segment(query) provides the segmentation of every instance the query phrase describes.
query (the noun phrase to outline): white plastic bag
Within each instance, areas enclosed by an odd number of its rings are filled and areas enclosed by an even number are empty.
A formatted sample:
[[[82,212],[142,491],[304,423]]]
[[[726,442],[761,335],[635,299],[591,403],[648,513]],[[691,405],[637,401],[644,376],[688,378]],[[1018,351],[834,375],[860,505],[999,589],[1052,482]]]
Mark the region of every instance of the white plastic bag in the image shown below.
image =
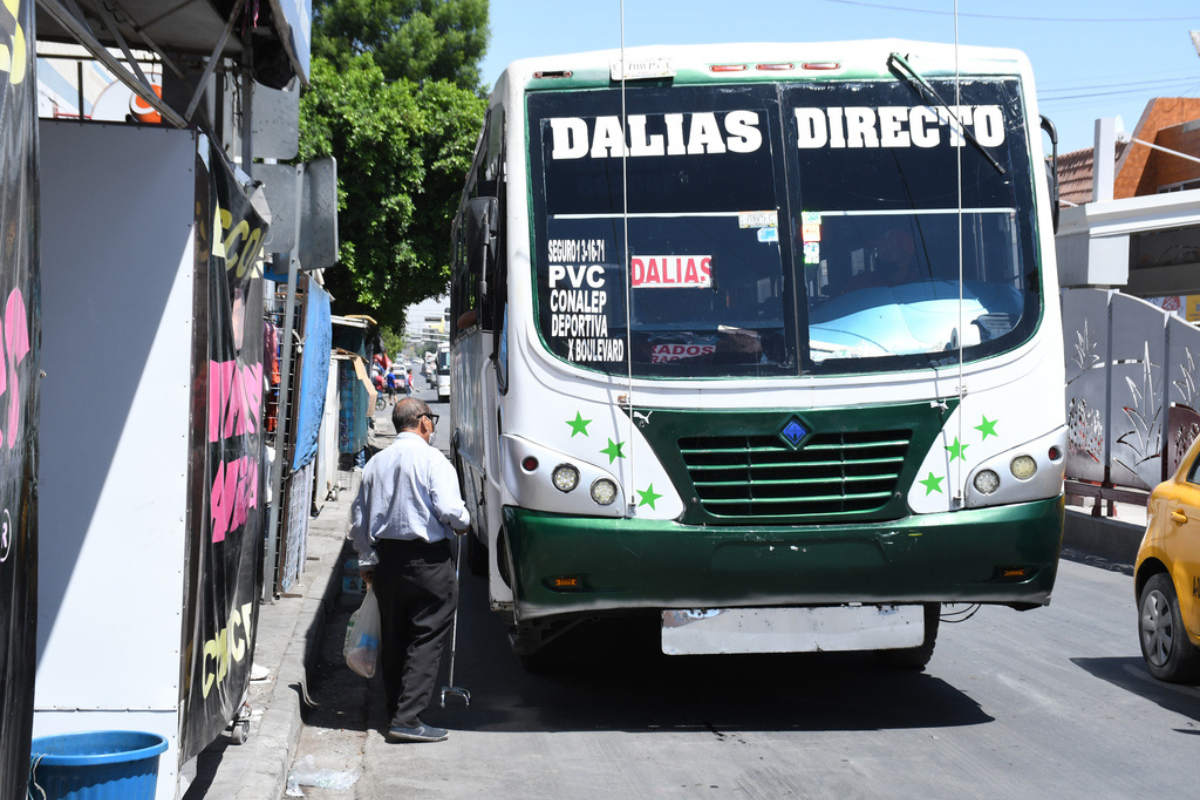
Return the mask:
[[[313,755],[308,755],[298,762],[288,774],[285,795],[289,797],[305,797],[304,792],[298,787],[305,786],[341,790],[349,789],[361,775],[361,770],[357,767],[342,771],[327,769],[317,769]]]
[[[359,609],[351,615],[347,628],[344,649],[344,655],[348,666],[359,675],[370,679],[375,675],[381,631],[381,621],[378,603],[372,588],[369,588]]]

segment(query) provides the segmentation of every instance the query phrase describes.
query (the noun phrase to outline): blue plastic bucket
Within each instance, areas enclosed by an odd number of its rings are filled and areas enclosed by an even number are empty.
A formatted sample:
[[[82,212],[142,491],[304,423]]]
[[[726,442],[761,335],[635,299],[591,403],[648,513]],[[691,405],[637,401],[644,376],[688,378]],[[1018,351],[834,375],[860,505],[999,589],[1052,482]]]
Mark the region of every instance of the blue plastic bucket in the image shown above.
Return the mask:
[[[35,738],[31,744],[30,798],[51,800],[155,800],[159,757],[168,747],[167,740],[161,735],[134,731],[95,731],[62,734]]]

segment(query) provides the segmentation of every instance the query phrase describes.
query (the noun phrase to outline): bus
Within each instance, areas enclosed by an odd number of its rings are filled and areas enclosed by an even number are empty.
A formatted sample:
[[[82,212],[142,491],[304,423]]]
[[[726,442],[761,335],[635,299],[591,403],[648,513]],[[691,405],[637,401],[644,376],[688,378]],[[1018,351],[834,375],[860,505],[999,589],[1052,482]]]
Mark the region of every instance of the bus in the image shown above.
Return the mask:
[[[449,346],[446,342],[438,345],[435,363],[437,400],[443,403],[448,402],[451,395],[450,358]]]
[[[488,580],[490,607],[505,617],[517,655],[530,658],[579,621],[608,615],[655,616],[664,653],[676,654],[863,650],[893,663],[923,668],[933,651],[943,604],[995,604],[1025,611],[1050,603],[1062,543],[1065,450],[1064,359],[1053,234],[1056,188],[1045,158],[1032,76],[1027,57],[1015,50],[883,40],[842,43],[651,47],[530,59],[512,63],[494,87],[452,232],[451,448],[475,525],[467,561]]]

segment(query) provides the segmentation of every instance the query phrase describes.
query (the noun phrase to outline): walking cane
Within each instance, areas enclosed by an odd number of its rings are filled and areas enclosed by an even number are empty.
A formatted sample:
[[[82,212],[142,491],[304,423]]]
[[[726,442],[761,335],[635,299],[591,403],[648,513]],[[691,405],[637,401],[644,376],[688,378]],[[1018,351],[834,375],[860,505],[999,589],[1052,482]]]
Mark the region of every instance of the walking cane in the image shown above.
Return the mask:
[[[465,703],[465,707],[470,708],[470,692],[465,688],[454,686],[454,671],[456,654],[457,624],[458,605],[456,604],[452,619],[452,637],[449,670],[449,686],[444,686],[441,691],[440,704],[443,710],[446,706],[447,694],[462,697]],[[464,538],[471,535],[469,531],[461,536],[457,544],[456,565],[455,569],[456,585],[460,584],[459,578],[462,550],[466,544]]]

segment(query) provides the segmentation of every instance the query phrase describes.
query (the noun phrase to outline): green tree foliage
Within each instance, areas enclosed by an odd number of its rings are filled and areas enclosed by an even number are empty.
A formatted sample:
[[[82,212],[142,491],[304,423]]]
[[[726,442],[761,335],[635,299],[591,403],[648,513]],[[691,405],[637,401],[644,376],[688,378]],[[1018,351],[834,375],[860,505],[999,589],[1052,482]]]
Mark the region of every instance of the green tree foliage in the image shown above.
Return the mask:
[[[389,81],[368,52],[337,66],[319,57],[312,60],[311,88],[301,99],[300,158],[305,161],[331,154],[338,158],[340,267],[326,272],[326,282],[335,299],[335,313],[369,313],[383,326],[403,330],[406,306],[444,293],[449,279],[450,228],[482,120],[487,101],[448,81],[431,80],[418,84],[405,80]]]
[[[445,80],[465,89],[476,90],[479,84],[478,63],[485,53],[489,36],[487,0],[317,0],[313,5],[313,53],[344,69],[357,57],[370,52],[388,80],[405,79],[416,83]]]
[[[397,330],[386,326],[380,329],[380,334],[384,349],[389,358],[393,358],[404,350],[407,342],[402,330]]]

